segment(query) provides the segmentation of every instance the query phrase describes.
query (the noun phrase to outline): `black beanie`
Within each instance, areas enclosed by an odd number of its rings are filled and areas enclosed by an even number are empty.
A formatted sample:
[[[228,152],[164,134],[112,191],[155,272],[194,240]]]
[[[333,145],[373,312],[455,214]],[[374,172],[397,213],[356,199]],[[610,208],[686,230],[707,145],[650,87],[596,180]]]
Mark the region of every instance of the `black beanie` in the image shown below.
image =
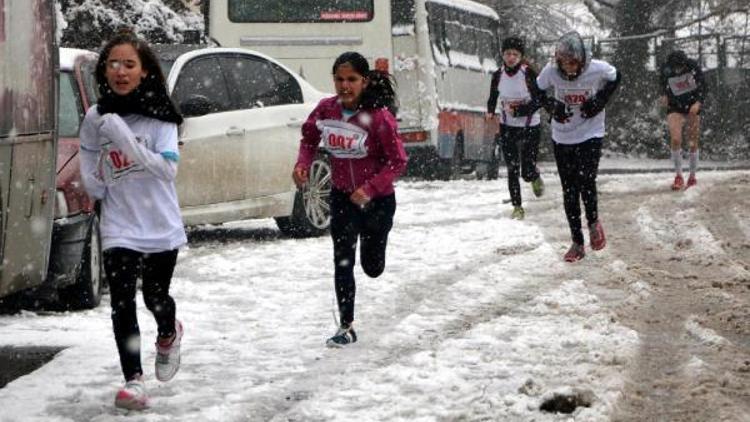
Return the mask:
[[[501,48],[503,52],[509,49],[514,49],[518,51],[523,55],[525,54],[524,42],[521,38],[517,37],[508,37],[503,40],[502,44],[502,48]]]

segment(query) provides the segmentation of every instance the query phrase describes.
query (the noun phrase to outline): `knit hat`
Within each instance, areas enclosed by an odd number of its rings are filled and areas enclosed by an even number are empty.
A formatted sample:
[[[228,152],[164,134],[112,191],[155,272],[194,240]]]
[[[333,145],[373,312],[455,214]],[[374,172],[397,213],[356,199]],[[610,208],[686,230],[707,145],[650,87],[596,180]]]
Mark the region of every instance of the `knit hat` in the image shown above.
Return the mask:
[[[505,52],[503,51],[510,49],[514,49],[520,52],[522,55],[525,54],[525,47],[524,42],[521,38],[512,36],[504,39],[502,43],[501,51]]]

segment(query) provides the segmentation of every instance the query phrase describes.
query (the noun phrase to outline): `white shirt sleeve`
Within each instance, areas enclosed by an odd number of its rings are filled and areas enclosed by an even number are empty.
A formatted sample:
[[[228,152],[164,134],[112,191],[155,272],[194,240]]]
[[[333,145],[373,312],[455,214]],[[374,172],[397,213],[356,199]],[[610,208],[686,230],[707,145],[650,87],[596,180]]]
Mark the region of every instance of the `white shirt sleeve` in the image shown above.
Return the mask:
[[[615,81],[617,76],[617,71],[615,67],[608,63],[604,61],[597,60],[598,64],[601,69],[601,73],[606,81]]]
[[[85,189],[89,196],[93,199],[103,199],[106,195],[106,186],[103,180],[101,165],[101,150],[96,123],[99,119],[99,115],[94,104],[88,111],[81,125],[79,133],[80,143],[80,169],[82,181]]]
[[[552,85],[551,76],[552,72],[554,72],[554,64],[548,63],[541,71],[537,78],[537,84],[540,89],[544,91],[548,89]]]

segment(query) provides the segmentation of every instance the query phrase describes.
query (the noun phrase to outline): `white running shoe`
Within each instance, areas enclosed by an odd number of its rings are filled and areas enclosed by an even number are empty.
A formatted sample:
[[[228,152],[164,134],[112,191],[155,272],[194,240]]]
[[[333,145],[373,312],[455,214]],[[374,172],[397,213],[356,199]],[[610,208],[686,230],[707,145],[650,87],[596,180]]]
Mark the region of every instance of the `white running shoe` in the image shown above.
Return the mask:
[[[181,339],[183,335],[183,328],[182,324],[179,320],[175,320],[175,336],[171,344],[164,346],[160,345],[157,338],[156,347],[157,351],[155,363],[155,368],[156,378],[160,381],[165,382],[171,380],[179,370],[180,364],[180,351]]]
[[[115,400],[115,407],[130,410],[142,410],[149,407],[149,399],[146,391],[145,384],[142,376],[138,376],[138,377],[126,382],[126,384],[117,392]]]

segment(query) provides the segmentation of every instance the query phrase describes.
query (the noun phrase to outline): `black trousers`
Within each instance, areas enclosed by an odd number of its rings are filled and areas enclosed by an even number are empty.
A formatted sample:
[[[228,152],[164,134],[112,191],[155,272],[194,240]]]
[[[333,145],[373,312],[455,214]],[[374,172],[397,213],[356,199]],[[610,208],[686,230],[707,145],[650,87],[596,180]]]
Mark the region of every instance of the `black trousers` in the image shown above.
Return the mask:
[[[537,159],[539,147],[540,135],[540,131],[539,126],[527,127],[516,127],[501,125],[501,130],[500,137],[504,159],[507,167],[508,184],[511,200],[513,206],[521,206],[522,202],[519,175],[527,182],[535,181],[539,176],[537,165]]]
[[[335,289],[340,316],[340,323],[347,326],[353,322],[356,287],[354,276],[354,268],[356,260],[356,248],[358,238],[360,243],[360,260],[363,271],[370,277],[377,277],[384,271],[388,236],[393,224],[393,218],[396,208],[395,194],[374,199],[363,208],[351,202],[348,194],[334,189],[331,193],[331,233],[334,249],[335,281]]]
[[[571,145],[565,145],[554,142],[554,152],[563,191],[564,207],[570,229],[573,242],[583,244],[584,240],[582,231],[580,201],[584,203],[586,218],[589,226],[598,220],[598,209],[596,180],[598,172],[598,167],[601,154],[602,138],[592,138],[582,143]]]
[[[159,337],[171,337],[175,331],[175,302],[169,294],[169,288],[179,250],[173,250],[148,254],[124,248],[113,248],[104,251],[104,266],[110,289],[113,327],[124,379],[129,380],[143,373],[140,356],[140,334],[136,311],[136,284],[139,276],[142,280],[142,291],[145,304],[152,313],[157,323]]]

